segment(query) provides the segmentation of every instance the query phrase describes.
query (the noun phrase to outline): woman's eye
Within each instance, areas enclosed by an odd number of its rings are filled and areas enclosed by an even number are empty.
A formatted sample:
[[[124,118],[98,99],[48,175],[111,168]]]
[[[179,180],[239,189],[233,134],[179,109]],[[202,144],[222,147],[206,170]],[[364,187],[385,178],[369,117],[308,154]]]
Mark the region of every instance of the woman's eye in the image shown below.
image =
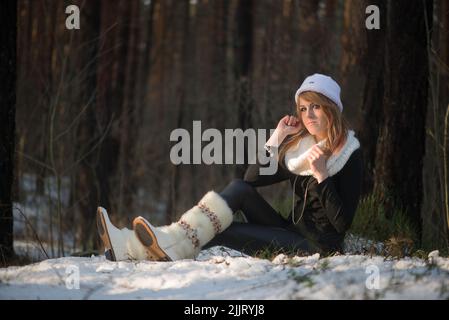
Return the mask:
[[[300,112],[305,112],[306,110],[306,108],[302,107],[301,109],[300,107]]]
[[[320,105],[316,104],[314,104],[313,107],[315,109],[319,109],[320,107]]]

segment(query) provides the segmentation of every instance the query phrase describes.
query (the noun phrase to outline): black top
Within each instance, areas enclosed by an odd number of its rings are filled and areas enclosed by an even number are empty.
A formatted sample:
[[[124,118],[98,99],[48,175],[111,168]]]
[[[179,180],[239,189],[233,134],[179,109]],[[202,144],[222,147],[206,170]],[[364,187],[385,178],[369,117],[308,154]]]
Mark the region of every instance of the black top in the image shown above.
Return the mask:
[[[346,231],[350,228],[359,201],[362,181],[362,157],[360,148],[353,152],[341,170],[331,177],[326,178],[319,184],[313,176],[300,176],[293,173],[283,166],[279,165],[276,173],[272,175],[259,175],[259,167],[269,166],[257,164],[250,165],[245,174],[244,180],[254,187],[271,185],[289,179],[292,186],[295,182],[295,193],[299,196],[294,208],[295,212],[294,216],[296,224],[292,222],[292,212],[288,218],[291,224],[288,228],[302,234],[324,251],[340,251]],[[304,212],[301,218],[301,213],[303,209],[306,187],[307,189]]]

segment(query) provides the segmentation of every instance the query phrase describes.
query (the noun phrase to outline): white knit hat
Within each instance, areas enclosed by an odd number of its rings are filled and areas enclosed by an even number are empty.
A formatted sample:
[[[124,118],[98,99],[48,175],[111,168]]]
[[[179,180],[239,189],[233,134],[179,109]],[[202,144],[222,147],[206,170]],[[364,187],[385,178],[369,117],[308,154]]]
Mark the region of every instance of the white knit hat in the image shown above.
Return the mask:
[[[339,85],[331,77],[324,75],[316,73],[306,78],[300,87],[297,91],[295,95],[295,102],[298,103],[297,99],[302,92],[309,91],[317,92],[324,95],[335,103],[339,107],[341,112],[343,111],[343,106],[340,98],[340,94],[341,90]]]

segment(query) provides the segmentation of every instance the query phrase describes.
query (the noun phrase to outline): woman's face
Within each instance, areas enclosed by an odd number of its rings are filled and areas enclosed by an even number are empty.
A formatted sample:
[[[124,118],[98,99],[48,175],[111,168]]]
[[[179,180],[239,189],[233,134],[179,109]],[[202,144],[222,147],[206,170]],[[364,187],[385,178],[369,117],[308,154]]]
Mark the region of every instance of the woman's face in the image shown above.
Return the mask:
[[[299,100],[299,115],[304,125],[311,135],[316,136],[320,140],[321,140],[327,137],[328,123],[327,117],[323,111],[323,107],[319,105],[300,97]]]

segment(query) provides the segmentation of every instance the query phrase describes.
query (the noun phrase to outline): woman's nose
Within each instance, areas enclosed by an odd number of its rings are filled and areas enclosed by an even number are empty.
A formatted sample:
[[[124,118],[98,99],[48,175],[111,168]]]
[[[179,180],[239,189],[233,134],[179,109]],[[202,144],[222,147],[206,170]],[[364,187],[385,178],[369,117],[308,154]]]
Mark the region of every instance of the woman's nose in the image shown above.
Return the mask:
[[[315,118],[315,117],[314,113],[313,108],[309,108],[307,112],[307,117],[310,118]]]

